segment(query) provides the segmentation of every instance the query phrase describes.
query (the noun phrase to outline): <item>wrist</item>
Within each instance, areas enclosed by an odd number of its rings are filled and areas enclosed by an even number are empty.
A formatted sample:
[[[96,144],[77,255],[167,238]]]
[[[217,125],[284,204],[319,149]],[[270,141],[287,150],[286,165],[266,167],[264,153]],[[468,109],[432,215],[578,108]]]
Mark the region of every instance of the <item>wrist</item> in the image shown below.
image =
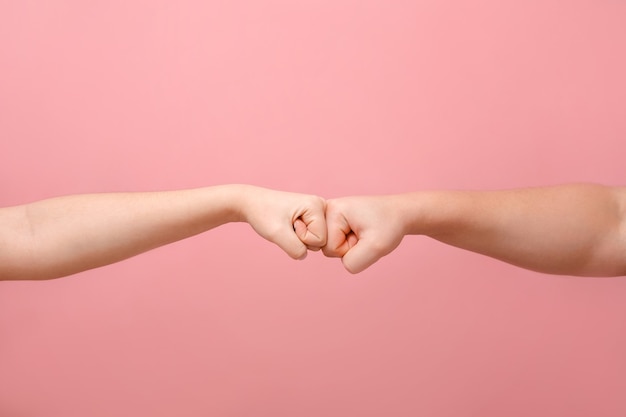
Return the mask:
[[[224,193],[226,201],[226,215],[228,219],[228,222],[247,222],[247,209],[250,205],[247,199],[251,191],[251,186],[244,184],[232,184],[228,185],[224,185]]]
[[[413,193],[407,194],[404,206],[407,212],[402,214],[408,221],[406,226],[409,234],[422,235],[426,235],[437,239],[450,233],[455,233],[468,226],[472,204],[468,194],[464,192],[450,191],[422,191]]]
[[[418,235],[427,234],[431,224],[429,212],[428,195],[422,192],[414,192],[412,193],[407,193],[394,196],[396,200],[395,204],[398,221],[400,221],[403,235]]]

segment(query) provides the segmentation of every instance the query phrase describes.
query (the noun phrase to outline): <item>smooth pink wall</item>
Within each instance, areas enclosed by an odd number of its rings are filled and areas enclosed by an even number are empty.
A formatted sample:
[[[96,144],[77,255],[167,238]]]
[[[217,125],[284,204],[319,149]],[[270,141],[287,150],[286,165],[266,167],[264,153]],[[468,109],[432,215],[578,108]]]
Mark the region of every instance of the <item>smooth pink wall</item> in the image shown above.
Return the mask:
[[[239,182],[330,196],[389,193],[430,188],[487,189],[584,181],[626,185],[626,4],[621,1],[263,1],[106,1],[0,1],[0,205],[10,205],[67,193],[170,189]],[[50,282],[0,283],[0,417],[209,416],[626,416],[626,279],[581,279],[532,273],[420,237],[407,237],[399,249],[359,276],[350,276],[336,260],[313,254],[304,262],[295,262],[244,225],[227,226],[109,267]]]

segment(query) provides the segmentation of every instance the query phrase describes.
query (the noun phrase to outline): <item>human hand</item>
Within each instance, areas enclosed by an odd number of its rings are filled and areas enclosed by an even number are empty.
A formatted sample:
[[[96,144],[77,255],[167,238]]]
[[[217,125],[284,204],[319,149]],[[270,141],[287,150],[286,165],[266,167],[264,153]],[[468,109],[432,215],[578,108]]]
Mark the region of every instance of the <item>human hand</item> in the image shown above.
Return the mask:
[[[370,197],[348,197],[328,200],[326,206],[327,244],[322,248],[325,255],[331,257],[341,257],[344,267],[351,273],[361,272],[392,251],[399,245],[405,233],[405,227],[398,212],[401,203],[398,196],[372,196]]]
[[[307,254],[307,249],[318,250],[325,246],[327,234],[325,219],[325,200],[317,196],[279,191],[253,186],[242,186],[241,194],[240,213],[242,220],[247,221],[257,233],[264,238],[276,244],[294,259],[304,259]]]

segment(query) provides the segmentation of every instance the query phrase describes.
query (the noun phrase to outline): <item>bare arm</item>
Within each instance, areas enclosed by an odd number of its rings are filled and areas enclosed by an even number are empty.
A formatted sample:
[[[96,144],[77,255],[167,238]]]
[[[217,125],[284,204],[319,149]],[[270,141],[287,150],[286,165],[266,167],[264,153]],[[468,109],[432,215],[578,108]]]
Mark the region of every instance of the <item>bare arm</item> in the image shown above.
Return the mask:
[[[378,197],[354,197],[329,201],[327,211],[329,238],[325,253],[331,256],[342,256],[346,268],[352,272],[359,272],[393,250],[405,234],[422,234],[451,245],[493,257],[524,268],[547,273],[587,276],[613,276],[626,275],[626,189],[584,184],[499,191],[430,191]]]
[[[0,279],[50,279],[64,276],[116,262],[166,244],[198,234],[228,222],[246,221],[263,237],[277,244],[293,258],[306,257],[307,248],[318,249],[325,244],[324,201],[318,197],[277,191],[245,185],[225,185],[196,189],[163,192],[75,195],[49,199],[25,205],[0,209]],[[294,223],[298,229],[294,233]]]

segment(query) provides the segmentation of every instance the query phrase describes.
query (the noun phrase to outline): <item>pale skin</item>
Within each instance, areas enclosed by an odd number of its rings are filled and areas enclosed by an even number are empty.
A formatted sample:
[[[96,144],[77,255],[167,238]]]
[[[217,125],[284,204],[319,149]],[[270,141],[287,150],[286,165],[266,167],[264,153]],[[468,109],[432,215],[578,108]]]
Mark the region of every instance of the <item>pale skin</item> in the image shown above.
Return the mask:
[[[248,185],[227,185],[187,190],[161,192],[97,194],[66,196],[0,209],[0,280],[35,280],[56,278],[117,262],[144,252],[209,230],[229,222],[248,222],[259,235],[276,244],[294,259],[303,259],[309,250],[322,250],[326,256],[341,257],[346,269],[352,273],[361,272],[395,249],[406,235],[425,235],[451,245],[495,258],[523,268],[546,273],[586,276],[626,276],[626,189],[586,184],[573,184],[551,187],[496,191],[426,191],[386,196],[345,197],[326,201],[318,196],[277,191]]]
[[[372,196],[340,198],[327,201],[326,219],[328,230],[328,241],[323,250],[327,256],[340,257],[346,269],[353,273],[361,272],[395,249],[406,235],[425,235],[450,245],[492,257],[520,267],[544,273],[583,276],[626,276],[626,188],[622,188],[585,184],[572,184],[560,186],[499,191],[428,191],[386,196]]]
[[[326,244],[326,229],[324,216],[325,202],[322,198],[310,195],[284,192],[246,185],[225,185],[196,189],[162,192],[134,193],[110,193],[68,196],[49,199],[19,206],[0,208],[0,280],[38,280],[58,278],[123,260],[147,251],[209,230],[229,222],[247,222],[262,237],[276,244],[294,259],[304,259],[308,249],[318,250]]]

